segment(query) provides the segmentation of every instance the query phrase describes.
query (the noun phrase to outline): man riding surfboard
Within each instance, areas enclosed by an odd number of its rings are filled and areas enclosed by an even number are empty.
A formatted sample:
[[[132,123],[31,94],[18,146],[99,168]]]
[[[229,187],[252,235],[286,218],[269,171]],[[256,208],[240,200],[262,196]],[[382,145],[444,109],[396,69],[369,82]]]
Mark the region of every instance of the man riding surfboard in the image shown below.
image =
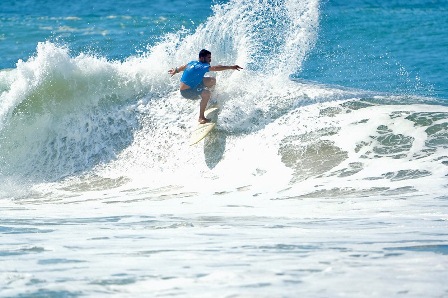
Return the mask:
[[[211,92],[209,89],[216,85],[216,79],[213,77],[204,77],[205,74],[210,71],[239,70],[243,69],[238,65],[228,66],[218,65],[214,66],[210,66],[211,59],[211,52],[204,49],[199,52],[199,61],[192,61],[184,65],[169,70],[168,72],[172,77],[177,73],[183,72],[180,82],[180,92],[183,97],[189,99],[195,99],[201,97],[199,117],[198,122],[203,124],[211,121],[204,116],[204,114],[206,107],[211,96]]]

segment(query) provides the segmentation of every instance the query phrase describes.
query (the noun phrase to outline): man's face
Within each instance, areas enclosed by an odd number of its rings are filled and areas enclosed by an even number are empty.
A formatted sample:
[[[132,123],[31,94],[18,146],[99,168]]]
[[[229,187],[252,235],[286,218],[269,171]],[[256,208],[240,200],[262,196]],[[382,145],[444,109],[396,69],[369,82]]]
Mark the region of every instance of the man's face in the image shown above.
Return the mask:
[[[211,54],[208,55],[204,57],[202,57],[201,56],[200,61],[204,63],[208,63],[210,64],[212,60],[211,55]]]

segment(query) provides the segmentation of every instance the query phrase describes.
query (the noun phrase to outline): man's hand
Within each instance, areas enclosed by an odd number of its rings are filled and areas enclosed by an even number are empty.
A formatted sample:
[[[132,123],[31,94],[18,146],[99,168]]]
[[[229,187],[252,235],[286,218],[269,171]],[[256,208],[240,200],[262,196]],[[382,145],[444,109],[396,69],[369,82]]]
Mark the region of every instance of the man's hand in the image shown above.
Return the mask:
[[[178,71],[177,66],[176,68],[171,69],[167,72],[171,75],[171,77],[175,75]]]
[[[233,69],[236,70],[240,71],[242,68],[243,70],[243,68],[237,65],[235,65],[234,64]]]

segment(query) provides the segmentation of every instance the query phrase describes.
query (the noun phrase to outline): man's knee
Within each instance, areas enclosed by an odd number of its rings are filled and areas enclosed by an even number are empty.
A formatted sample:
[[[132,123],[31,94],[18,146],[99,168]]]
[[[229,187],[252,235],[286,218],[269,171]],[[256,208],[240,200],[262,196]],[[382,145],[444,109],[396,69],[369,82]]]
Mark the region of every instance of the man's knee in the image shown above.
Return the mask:
[[[215,85],[216,83],[216,78],[212,77],[207,77],[205,78],[204,79],[204,85],[208,87],[211,87]]]
[[[211,92],[208,90],[203,90],[201,94],[201,97],[204,98],[209,98],[211,96]]]

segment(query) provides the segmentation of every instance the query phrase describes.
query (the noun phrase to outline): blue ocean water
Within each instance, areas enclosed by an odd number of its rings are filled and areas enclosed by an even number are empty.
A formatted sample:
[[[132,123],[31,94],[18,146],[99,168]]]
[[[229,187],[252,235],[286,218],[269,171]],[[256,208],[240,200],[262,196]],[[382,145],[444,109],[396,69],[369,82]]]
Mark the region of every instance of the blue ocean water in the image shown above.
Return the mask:
[[[448,98],[446,70],[448,63],[445,53],[448,46],[448,39],[446,33],[448,22],[446,1],[400,1],[330,1],[322,4],[322,20],[320,26],[320,38],[305,65],[304,70],[299,76],[338,85],[379,91],[433,96],[444,99]]]
[[[448,59],[445,54],[448,44],[446,33],[447,21],[447,9],[444,1],[322,1],[319,6],[321,10],[318,41],[315,48],[308,55],[303,68],[294,76],[326,83],[378,91],[426,95],[446,99],[448,94],[446,69],[448,65]],[[157,42],[167,33],[194,28],[211,15],[213,1],[180,1],[135,1],[131,2],[119,1],[113,4],[88,1],[69,3],[54,1],[2,1],[1,6],[1,68],[13,68],[18,59],[26,60],[35,53],[37,43],[47,40],[69,45],[71,53],[92,52],[111,59],[124,59],[139,52],[144,52],[148,46]]]
[[[236,0],[216,1],[159,0],[95,1],[24,0],[0,2],[0,265],[0,297],[76,297],[80,296],[153,297],[443,297],[448,295],[447,277],[448,215],[446,190],[448,171],[447,38],[448,12],[445,1]],[[194,59],[202,47],[213,51],[213,64],[240,65],[244,70],[210,73],[218,80],[211,99],[219,106],[216,127],[200,144],[188,146],[189,135],[197,124],[198,102],[183,99],[178,92],[179,76],[170,77],[168,70]]]
[[[182,27],[189,28],[195,28],[195,22],[204,21],[211,13],[211,1],[180,1],[176,0],[164,1],[117,1],[113,3],[85,0],[68,3],[61,1],[37,1],[29,0],[21,2],[13,1],[4,1],[0,4],[2,24],[1,22],[2,54],[1,68],[13,68],[18,59],[26,60],[35,54],[37,43],[49,40],[60,44],[67,44],[74,55],[84,52],[91,52],[112,59],[124,59],[139,52],[145,51],[147,46],[155,43],[167,33],[179,31]]]

